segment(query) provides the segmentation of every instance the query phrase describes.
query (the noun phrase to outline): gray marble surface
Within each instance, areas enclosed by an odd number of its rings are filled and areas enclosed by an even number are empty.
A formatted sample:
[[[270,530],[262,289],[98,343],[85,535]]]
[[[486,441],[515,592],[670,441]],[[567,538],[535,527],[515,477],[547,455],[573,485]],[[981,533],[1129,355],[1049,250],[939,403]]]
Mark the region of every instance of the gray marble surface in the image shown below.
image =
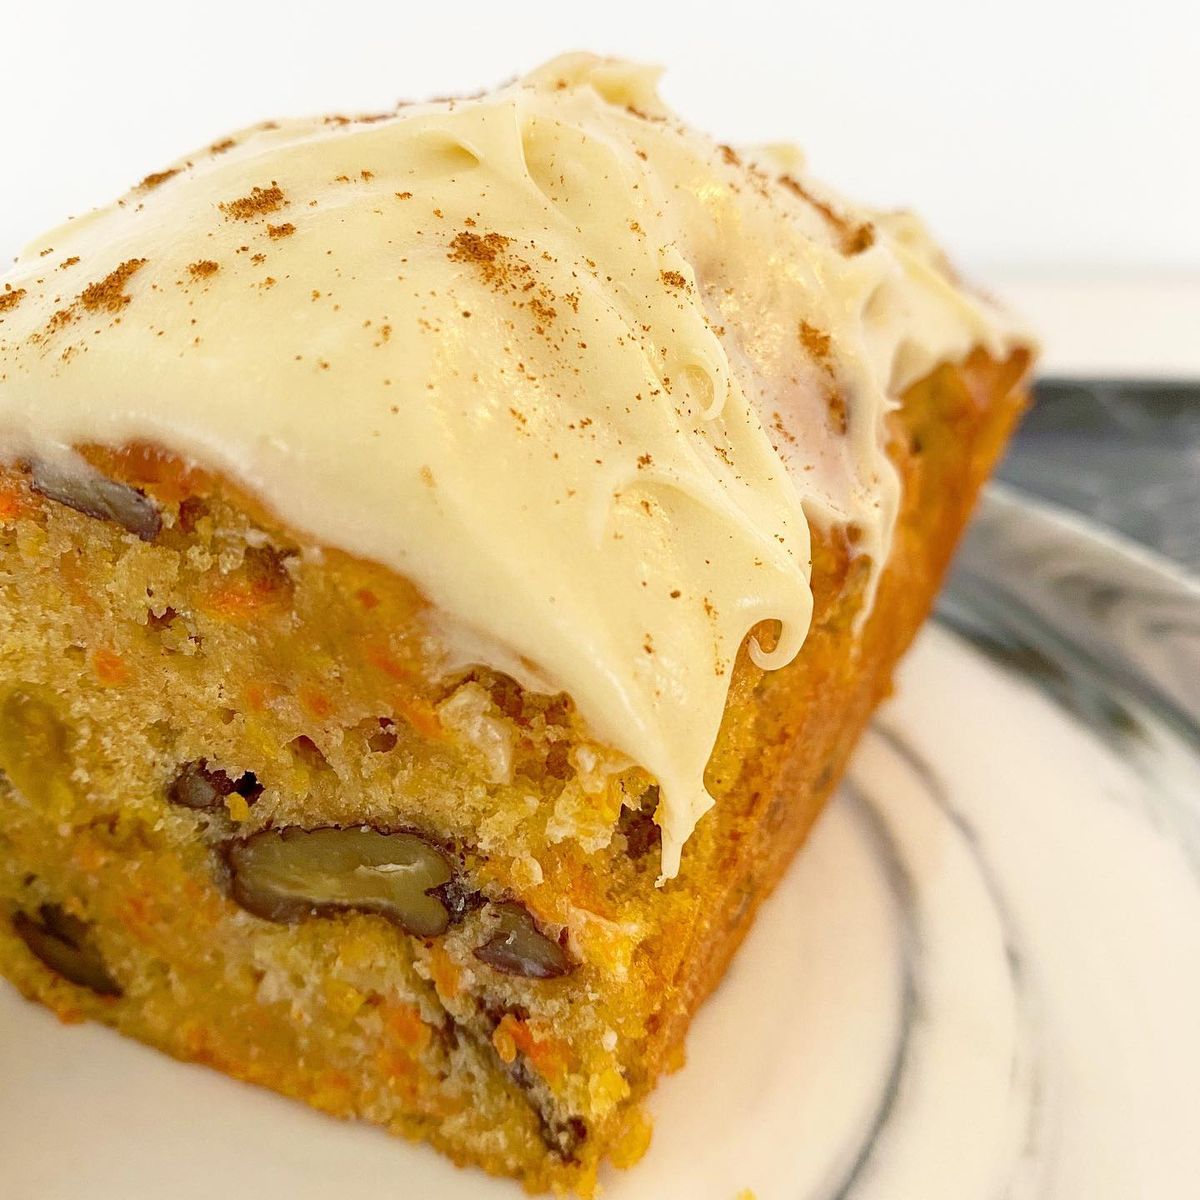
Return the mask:
[[[1036,403],[1027,416],[999,473],[1000,478],[1037,496],[1076,511],[1157,551],[1200,576],[1200,382],[1155,382],[1048,379],[1036,384]]]

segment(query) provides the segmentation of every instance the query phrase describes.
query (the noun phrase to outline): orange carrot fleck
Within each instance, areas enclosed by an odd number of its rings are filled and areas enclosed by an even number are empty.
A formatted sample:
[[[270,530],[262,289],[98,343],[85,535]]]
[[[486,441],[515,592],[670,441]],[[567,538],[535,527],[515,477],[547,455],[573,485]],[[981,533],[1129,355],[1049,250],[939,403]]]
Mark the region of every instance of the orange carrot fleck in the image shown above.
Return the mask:
[[[118,686],[126,681],[129,673],[128,668],[123,659],[115,652],[106,648],[99,648],[93,653],[92,663],[95,674],[101,683],[107,686]]]
[[[419,1012],[414,1005],[403,1003],[388,1005],[383,1016],[385,1030],[392,1039],[407,1049],[421,1051],[429,1042],[432,1032],[431,1028],[421,1019]]]
[[[403,681],[412,677],[412,671],[396,658],[385,645],[370,642],[365,648],[364,653],[368,662],[395,680]]]
[[[125,929],[133,936],[145,943],[150,943],[153,939],[154,916],[150,902],[144,894],[135,893],[126,898],[119,908],[118,919]]]
[[[21,516],[26,506],[24,490],[18,480],[0,480],[0,520],[7,523]]]
[[[569,1063],[569,1048],[563,1040],[552,1036],[536,1037],[528,1024],[509,1013],[502,1018],[493,1035],[493,1043],[502,1059],[510,1063],[513,1059],[505,1059],[505,1052],[512,1046],[513,1058],[518,1050],[525,1056],[533,1067],[552,1087],[561,1082],[567,1071]]]
[[[517,1046],[510,1027],[515,1024],[514,1018],[506,1014],[494,1030],[492,1036],[492,1044],[501,1060],[506,1065],[510,1065],[515,1062],[517,1054]]]
[[[109,857],[108,853],[94,842],[85,840],[76,841],[72,854],[72,864],[80,871],[86,875],[91,875],[100,870],[105,864]]]
[[[245,620],[258,615],[266,608],[277,604],[286,598],[286,592],[271,577],[257,577],[251,578],[229,577],[217,588],[210,592],[204,603],[204,607],[213,614],[231,620]]]
[[[398,711],[405,721],[422,736],[430,740],[440,740],[444,734],[436,711],[426,702],[414,697],[401,697],[396,703]]]
[[[431,950],[429,965],[432,979],[440,997],[444,999],[454,999],[460,995],[462,988],[461,972],[444,948],[439,944],[435,944]]]
[[[298,690],[297,697],[302,708],[312,717],[319,720],[325,720],[335,712],[335,705],[332,699],[323,691],[311,684],[303,684]]]

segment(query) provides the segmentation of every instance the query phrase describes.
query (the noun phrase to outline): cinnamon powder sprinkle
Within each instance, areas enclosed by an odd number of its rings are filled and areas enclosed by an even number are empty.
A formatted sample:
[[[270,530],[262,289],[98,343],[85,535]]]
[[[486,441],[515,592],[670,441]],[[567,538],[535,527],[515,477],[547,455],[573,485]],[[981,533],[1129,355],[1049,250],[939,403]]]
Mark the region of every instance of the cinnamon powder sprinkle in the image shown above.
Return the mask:
[[[846,236],[843,243],[843,247],[847,255],[853,256],[870,248],[875,243],[875,232],[873,224],[867,223],[859,226]]]
[[[118,312],[130,302],[131,297],[126,294],[124,289],[130,278],[146,263],[147,259],[131,259],[124,262],[101,281],[91,284],[80,293],[79,301],[88,312]]]
[[[157,187],[169,179],[180,173],[180,168],[174,168],[164,171],[150,174],[145,177],[138,186],[138,190],[150,190]]]
[[[513,241],[508,237],[495,232],[489,232],[482,235],[466,230],[457,234],[451,243],[448,256],[450,260],[476,266],[485,282],[498,290],[519,288],[524,286],[530,273],[529,265],[504,253]]]
[[[662,271],[660,274],[661,280],[669,286],[679,289],[687,290],[689,286],[686,278],[681,272],[673,271]]]
[[[291,223],[285,223],[278,225],[267,225],[267,232],[270,238],[277,240],[291,236],[295,231],[295,226]]]
[[[849,414],[844,396],[836,389],[831,388],[826,397],[827,410],[831,426],[838,433],[844,436],[849,430]]]
[[[850,257],[869,248],[874,242],[875,235],[873,226],[869,224],[852,225],[828,204],[813,194],[802,184],[792,176],[785,174],[779,177],[779,183],[812,206],[838,235],[841,252]]]
[[[77,256],[70,256],[62,261],[59,265],[59,269],[64,269],[69,268],[79,263],[81,257]]]
[[[11,285],[6,284],[3,293],[0,293],[0,313],[8,312],[15,308],[21,301],[26,294],[26,289],[21,288],[17,289],[12,289]]]
[[[236,141],[232,138],[228,138],[213,144],[209,148],[209,152],[213,154],[220,154],[225,152],[232,148],[236,145]]]
[[[549,304],[535,296],[528,301],[528,306],[537,321],[543,326],[551,324],[557,318],[557,311]]]
[[[829,334],[802,320],[799,325],[799,336],[801,343],[827,377],[826,406],[831,427],[839,434],[845,435],[849,427],[849,415],[845,398],[836,385],[835,370],[832,355],[832,342]],[[785,439],[794,444],[796,439],[783,427],[778,412],[774,427]]]
[[[802,344],[809,354],[823,366],[828,367],[831,351],[831,339],[829,335],[813,326],[803,319],[799,325],[799,337]]]
[[[792,445],[796,445],[799,441],[795,436],[786,426],[783,421],[781,413],[777,411],[772,414],[773,419],[771,427],[787,442]],[[774,447],[778,450],[778,446]]]
[[[465,231],[456,235],[452,242],[449,257],[452,261],[492,264],[511,241],[509,237],[493,232],[481,235]]]
[[[229,219],[248,221],[277,211],[288,203],[282,189],[273,181],[268,188],[253,187],[249,195],[219,204],[219,208]]]
[[[202,260],[189,264],[188,272],[195,278],[205,278],[210,277],[219,271],[219,264],[213,260]]]

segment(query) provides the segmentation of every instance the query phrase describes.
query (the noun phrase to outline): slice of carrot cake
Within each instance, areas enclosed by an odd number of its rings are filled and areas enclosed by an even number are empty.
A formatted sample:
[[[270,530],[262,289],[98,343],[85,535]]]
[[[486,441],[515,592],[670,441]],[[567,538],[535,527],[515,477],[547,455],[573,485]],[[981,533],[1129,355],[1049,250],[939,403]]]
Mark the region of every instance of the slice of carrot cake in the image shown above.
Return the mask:
[[[638,1105],[679,1052],[688,1023],[814,820],[930,602],[974,500],[1021,408],[1030,347],[986,301],[962,285],[913,217],[860,209],[810,180],[793,159],[719,145],[681,123],[657,98],[653,71],[579,54],[479,98],[406,106],[381,116],[271,122],[209,147],[36,243],[0,287],[0,971],[66,1019],[95,1018],[178,1056],[418,1139],[536,1189],[590,1189],[602,1160],[634,1161],[649,1135]]]

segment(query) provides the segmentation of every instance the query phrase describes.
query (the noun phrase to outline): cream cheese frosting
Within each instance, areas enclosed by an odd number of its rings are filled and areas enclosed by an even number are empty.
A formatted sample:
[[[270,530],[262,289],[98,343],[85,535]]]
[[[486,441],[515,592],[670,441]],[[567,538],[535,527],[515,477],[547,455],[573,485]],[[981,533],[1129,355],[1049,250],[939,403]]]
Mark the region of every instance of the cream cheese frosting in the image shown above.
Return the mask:
[[[81,443],[155,442],[233,477],[318,541],[385,564],[417,583],[441,615],[450,651],[571,695],[593,735],[653,774],[660,784],[664,876],[676,874],[683,845],[712,801],[703,784],[739,646],[759,621],[778,623],[774,649],[750,648],[760,666],[780,667],[799,652],[811,617],[809,522],[854,526],[875,579],[888,554],[900,483],[886,453],[885,417],[901,391],[941,362],[960,360],[976,345],[1003,356],[1014,337],[1002,315],[959,284],[914,218],[859,209],[810,181],[785,152],[736,152],[682,125],[658,98],[654,70],[573,54],[482,97],[409,106],[379,117],[294,120],[257,126],[151,177],[115,205],[71,222],[32,246],[0,285],[0,442],[10,454],[62,455]]]

